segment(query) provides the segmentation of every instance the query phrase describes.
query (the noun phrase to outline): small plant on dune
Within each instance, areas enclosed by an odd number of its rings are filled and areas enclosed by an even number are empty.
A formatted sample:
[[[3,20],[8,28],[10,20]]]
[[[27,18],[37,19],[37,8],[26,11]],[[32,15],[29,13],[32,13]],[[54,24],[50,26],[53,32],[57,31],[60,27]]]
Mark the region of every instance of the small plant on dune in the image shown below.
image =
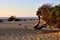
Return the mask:
[[[3,22],[1,19],[0,22]]]
[[[21,19],[17,19],[16,17],[15,21],[21,21]]]
[[[10,21],[15,21],[16,18],[13,16],[12,16],[7,20]]]
[[[14,16],[12,16],[7,20],[10,21],[20,21],[20,19],[18,19]]]

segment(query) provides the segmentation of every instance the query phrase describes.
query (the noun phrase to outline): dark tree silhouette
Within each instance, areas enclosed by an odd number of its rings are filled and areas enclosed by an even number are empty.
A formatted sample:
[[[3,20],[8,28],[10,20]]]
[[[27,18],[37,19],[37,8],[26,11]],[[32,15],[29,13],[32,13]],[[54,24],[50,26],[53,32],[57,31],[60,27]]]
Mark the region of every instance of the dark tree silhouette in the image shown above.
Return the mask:
[[[11,16],[8,20],[9,21],[15,21],[16,17],[15,19],[15,16]]]
[[[7,20],[10,21],[20,21],[22,19],[18,19],[14,16],[12,16]]]
[[[37,25],[33,28],[37,28],[38,24],[39,25],[41,17],[42,15],[42,19],[47,22],[45,23],[48,23],[49,19],[49,16],[48,18],[49,14],[49,10],[51,6],[51,5],[44,4],[43,6],[42,4],[42,6],[38,8],[37,15],[39,19],[38,18],[38,22]],[[41,26],[41,28],[42,28],[42,27]]]
[[[42,5],[42,6],[38,8],[37,15],[39,19],[38,18],[38,22],[37,25],[33,28],[37,28],[38,24],[39,25],[41,17],[39,16],[42,16],[42,21],[43,19],[46,23],[46,25],[48,25],[52,28],[53,26],[53,28],[57,27],[55,28],[60,28],[60,5],[55,5],[54,7],[50,5],[46,4]],[[44,27],[40,27],[40,29],[42,28]]]

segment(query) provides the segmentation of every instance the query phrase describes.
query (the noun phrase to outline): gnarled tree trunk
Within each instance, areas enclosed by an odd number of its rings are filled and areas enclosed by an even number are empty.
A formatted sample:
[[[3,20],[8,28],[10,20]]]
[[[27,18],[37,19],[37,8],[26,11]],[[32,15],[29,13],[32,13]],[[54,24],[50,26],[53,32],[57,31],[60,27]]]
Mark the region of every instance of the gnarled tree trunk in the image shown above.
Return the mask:
[[[36,28],[37,28],[40,22],[40,18],[41,19],[39,15],[38,18],[38,23],[33,27]]]

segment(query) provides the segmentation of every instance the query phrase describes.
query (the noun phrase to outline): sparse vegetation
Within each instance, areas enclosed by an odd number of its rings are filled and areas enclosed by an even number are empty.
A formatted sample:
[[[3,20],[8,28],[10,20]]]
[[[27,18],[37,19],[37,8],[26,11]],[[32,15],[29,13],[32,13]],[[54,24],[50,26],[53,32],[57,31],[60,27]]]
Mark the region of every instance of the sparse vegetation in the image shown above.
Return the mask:
[[[20,19],[18,19],[14,16],[12,16],[7,20],[10,21],[20,21]]]
[[[0,22],[3,22],[1,19]]]
[[[16,17],[15,21],[20,21],[22,19],[17,19]]]

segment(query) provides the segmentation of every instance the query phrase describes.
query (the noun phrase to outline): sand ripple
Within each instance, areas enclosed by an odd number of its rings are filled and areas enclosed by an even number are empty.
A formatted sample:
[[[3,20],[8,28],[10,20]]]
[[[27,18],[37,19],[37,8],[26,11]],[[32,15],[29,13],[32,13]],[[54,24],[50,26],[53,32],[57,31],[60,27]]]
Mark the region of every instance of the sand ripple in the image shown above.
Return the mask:
[[[12,29],[14,28],[6,29],[8,28],[4,29],[0,29],[0,40],[60,40],[60,32],[43,32],[39,30],[27,29],[16,28]]]

